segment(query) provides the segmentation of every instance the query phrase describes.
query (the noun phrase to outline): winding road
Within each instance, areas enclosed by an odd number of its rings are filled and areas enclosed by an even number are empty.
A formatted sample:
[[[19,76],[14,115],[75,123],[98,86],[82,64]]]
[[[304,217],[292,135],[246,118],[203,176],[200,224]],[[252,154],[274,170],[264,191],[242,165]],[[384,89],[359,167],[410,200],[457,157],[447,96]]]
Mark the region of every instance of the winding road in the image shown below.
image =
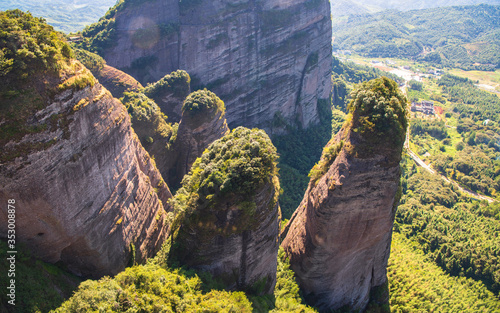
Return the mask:
[[[448,183],[452,184],[458,188],[461,192],[466,194],[471,197],[481,201],[481,200],[485,200],[491,203],[496,201],[496,200],[487,196],[481,195],[468,189],[461,187],[458,183],[439,173],[433,169],[428,165],[416,154],[410,149],[406,141],[405,146],[407,152],[414,161],[420,166],[426,170],[430,173],[435,175],[439,175],[442,179]]]

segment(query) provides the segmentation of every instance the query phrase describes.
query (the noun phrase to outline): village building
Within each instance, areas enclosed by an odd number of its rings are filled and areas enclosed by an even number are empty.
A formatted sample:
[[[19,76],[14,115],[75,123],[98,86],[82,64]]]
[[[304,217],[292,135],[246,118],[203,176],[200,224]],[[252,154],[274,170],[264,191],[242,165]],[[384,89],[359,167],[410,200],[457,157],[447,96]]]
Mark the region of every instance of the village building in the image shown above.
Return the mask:
[[[420,102],[412,102],[411,107],[411,111],[414,112],[420,112],[429,115],[433,115],[435,114],[434,105],[433,101],[422,101]]]

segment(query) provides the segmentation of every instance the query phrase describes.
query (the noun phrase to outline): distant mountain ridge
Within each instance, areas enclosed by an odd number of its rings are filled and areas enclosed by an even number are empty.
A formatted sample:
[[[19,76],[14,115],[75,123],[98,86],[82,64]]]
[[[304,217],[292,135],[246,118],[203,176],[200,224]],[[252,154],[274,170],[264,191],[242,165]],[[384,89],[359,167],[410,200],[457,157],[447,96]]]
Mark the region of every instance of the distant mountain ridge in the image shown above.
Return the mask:
[[[495,6],[482,4],[475,6],[459,6],[400,12],[392,10],[377,13],[352,16],[337,21],[333,27],[334,49],[349,50],[371,57],[387,57],[408,58],[432,63],[438,66],[459,67],[465,69],[477,69],[482,70],[498,68],[500,61],[500,6]]]
[[[500,0],[424,0],[420,1],[402,0],[391,0],[387,1],[381,0],[371,0],[367,1],[357,0],[339,0],[337,1],[331,1],[332,15],[334,17],[339,17],[344,16],[378,12],[386,10],[396,10],[403,11],[427,9],[431,8],[455,6],[472,5],[485,4],[496,5],[500,5]]]
[[[57,30],[67,33],[82,30],[85,26],[97,21],[108,9],[116,3],[116,0],[72,0],[68,1],[60,0],[2,0],[0,3],[0,11],[17,8],[26,11],[30,11],[34,16],[46,18],[48,24],[52,25]]]

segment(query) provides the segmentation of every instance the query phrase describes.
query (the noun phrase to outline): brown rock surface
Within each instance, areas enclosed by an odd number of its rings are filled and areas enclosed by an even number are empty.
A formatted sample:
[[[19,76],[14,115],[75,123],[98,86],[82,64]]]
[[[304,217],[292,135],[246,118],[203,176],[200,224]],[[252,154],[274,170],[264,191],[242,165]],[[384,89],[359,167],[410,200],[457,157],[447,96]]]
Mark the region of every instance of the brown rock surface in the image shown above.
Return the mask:
[[[308,188],[300,205],[282,232],[283,246],[307,301],[323,311],[342,308],[360,311],[365,309],[370,299],[370,292],[380,290],[387,282],[386,268],[390,252],[392,230],[395,213],[400,196],[400,161],[408,123],[407,100],[395,82],[384,76],[361,84],[351,93],[352,99],[348,106],[350,112],[342,129],[325,147],[320,161],[313,167]],[[389,299],[372,299],[382,303]]]
[[[229,130],[225,116],[225,107],[222,101],[210,91],[197,91],[190,96],[197,94],[208,95],[212,95],[215,101],[219,101],[219,107],[215,104],[209,108],[205,108],[197,112],[191,112],[187,110],[183,111],[181,122],[179,124],[176,143],[172,150],[173,150],[177,158],[175,169],[175,175],[172,176],[177,179],[176,183],[179,184],[182,179],[189,171],[196,158],[200,157],[206,148],[214,141],[228,134]]]
[[[25,135],[20,142],[11,141],[5,146],[9,152],[24,147],[45,147],[41,149],[27,149],[28,153],[16,158],[5,159],[0,166],[0,201],[7,204],[7,199],[16,199],[16,230],[17,240],[27,245],[37,257],[52,263],[61,262],[74,274],[95,277],[115,274],[124,268],[134,254],[137,261],[141,261],[153,255],[162,242],[167,230],[164,215],[171,194],[149,155],[142,147],[130,124],[130,119],[123,105],[98,83],[88,85],[82,89],[70,88],[56,94],[46,106],[33,114],[30,123],[42,124],[53,121],[52,126],[40,132]],[[0,233],[7,234],[7,209],[3,205],[0,214]],[[66,78],[67,82],[78,80],[77,74]]]
[[[99,81],[105,88],[111,92],[113,96],[117,98],[121,98],[124,92],[128,90],[132,90],[136,91],[142,88],[142,86],[136,79],[124,72],[108,65],[104,65],[104,67],[98,71],[93,71],[93,74],[97,77]]]
[[[307,301],[322,310],[335,309],[345,306],[358,310],[365,308],[369,300],[371,289],[387,283],[386,268],[389,256],[392,231],[400,173],[399,163],[387,166],[386,155],[375,152],[371,158],[354,158],[348,151],[350,145],[345,143],[338,155],[325,174],[316,182],[311,182],[301,203],[282,233],[284,238],[282,245],[290,259],[291,267],[295,272],[299,283]],[[339,143],[342,138],[346,143],[352,143],[359,140],[358,135],[350,131],[342,130],[331,144]]]
[[[202,85],[218,94],[226,104],[228,122],[231,128],[240,125],[263,128],[270,133],[279,133],[285,131],[280,122],[297,123],[304,127],[318,122],[317,99],[328,99],[331,89],[331,26],[329,2],[325,0],[267,1],[255,0],[223,1],[201,0],[197,1],[151,0],[138,4],[127,0],[115,12],[113,25],[115,35],[101,54],[109,64],[130,73],[142,83],[153,82],[174,70],[182,69],[191,74],[193,90]]]
[[[280,212],[278,201],[279,187],[276,165],[276,150],[266,134],[260,130],[251,130],[239,127],[228,135],[213,143],[194,164],[189,176],[184,179],[182,188],[177,192],[173,202],[175,211],[179,212],[175,222],[171,256],[181,264],[197,270],[207,271],[224,282],[226,287],[233,290],[243,290],[255,294],[272,294],[276,283],[276,278]]]

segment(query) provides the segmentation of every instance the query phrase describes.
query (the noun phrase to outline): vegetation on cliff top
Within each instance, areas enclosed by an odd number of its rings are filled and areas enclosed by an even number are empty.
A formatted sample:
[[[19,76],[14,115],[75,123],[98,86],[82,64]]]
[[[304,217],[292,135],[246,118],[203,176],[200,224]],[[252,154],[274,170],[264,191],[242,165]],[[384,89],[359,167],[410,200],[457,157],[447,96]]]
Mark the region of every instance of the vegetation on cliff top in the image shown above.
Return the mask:
[[[276,162],[277,158],[276,149],[264,131],[255,129],[251,130],[243,127],[238,127],[229,134],[211,144],[205,151],[202,156],[195,161],[189,174],[183,179],[181,188],[171,202],[174,206],[176,214],[188,214],[201,205],[205,206],[216,202],[219,198],[231,195],[245,198],[252,194],[258,187],[267,182],[272,182],[273,176],[277,174]]]
[[[55,31],[52,26],[48,25],[44,19],[33,17],[30,13],[26,13],[19,10],[10,10],[0,13],[0,77],[2,80],[1,90],[4,92],[8,89],[16,87],[17,83],[25,81],[35,75],[43,75],[49,72],[56,73],[62,66],[59,61],[68,61],[72,56],[72,51],[68,44],[64,41],[62,34]]]
[[[206,89],[194,91],[185,99],[182,109],[183,114],[188,113],[193,116],[200,113],[205,114],[209,112],[214,110],[224,112],[225,110],[224,102],[216,96],[216,94]]]
[[[33,134],[67,125],[67,114],[55,114],[51,117],[42,121],[35,119],[30,119],[35,113],[44,108],[56,94],[68,89],[78,90],[94,84],[95,80],[91,73],[80,64],[72,59],[73,52],[60,33],[54,31],[52,27],[46,24],[44,19],[34,17],[29,13],[25,13],[19,10],[0,12],[0,78],[2,82],[0,86],[0,115],[2,119],[0,127],[0,144],[4,145],[11,141],[18,142],[27,134]],[[51,140],[46,142],[24,143],[3,150],[0,154],[0,162],[11,160],[15,157],[46,148],[56,141]],[[65,139],[70,133],[65,129]]]
[[[382,150],[387,149],[396,149],[400,160],[401,151],[405,138],[408,123],[407,98],[400,92],[398,84],[384,76],[361,84],[351,94],[352,100],[348,106],[350,114],[351,124],[352,130],[361,136],[367,143],[354,146],[355,152],[362,156],[374,149]],[[368,145],[372,147],[364,147]]]
[[[183,96],[189,92],[189,88],[191,80],[190,76],[186,71],[182,70],[178,70],[166,75],[161,79],[153,84],[149,84],[144,88],[143,92],[152,99],[156,99],[160,96],[165,92],[171,92],[175,96]]]
[[[155,102],[140,92],[125,92],[123,97],[120,99],[127,109],[132,121],[132,125],[144,147],[148,148],[155,140],[160,140],[169,144],[175,140],[175,134],[176,127],[174,127],[169,123],[166,115],[161,110]],[[165,148],[169,148],[169,146],[165,146]]]

